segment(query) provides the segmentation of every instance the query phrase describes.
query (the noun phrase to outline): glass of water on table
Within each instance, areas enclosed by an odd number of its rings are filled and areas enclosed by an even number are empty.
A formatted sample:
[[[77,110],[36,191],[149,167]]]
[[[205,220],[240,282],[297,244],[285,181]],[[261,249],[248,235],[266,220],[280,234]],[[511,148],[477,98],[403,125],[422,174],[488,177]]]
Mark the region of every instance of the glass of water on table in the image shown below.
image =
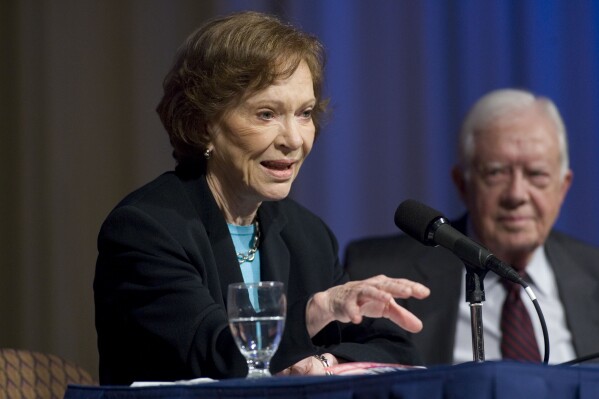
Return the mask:
[[[272,357],[278,348],[283,332],[286,313],[286,297],[283,283],[274,281],[265,281],[252,283],[236,283],[228,285],[228,296],[227,301],[229,325],[236,343],[241,353],[246,359],[248,367],[248,373],[247,378],[253,378],[270,377],[269,366]]]

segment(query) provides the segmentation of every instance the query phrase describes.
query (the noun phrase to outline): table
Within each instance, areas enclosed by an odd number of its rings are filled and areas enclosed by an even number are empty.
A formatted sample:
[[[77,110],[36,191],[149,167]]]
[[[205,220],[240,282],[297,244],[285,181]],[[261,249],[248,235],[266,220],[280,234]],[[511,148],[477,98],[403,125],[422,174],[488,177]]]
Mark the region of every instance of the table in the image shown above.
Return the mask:
[[[259,380],[231,379],[197,385],[174,385],[136,388],[112,386],[97,387],[72,385],[68,388],[64,399],[125,399],[200,398],[217,399],[264,398],[365,399],[382,398],[425,399],[520,399],[599,399],[599,366],[556,366],[503,362],[484,362],[401,371],[397,371],[374,375],[299,377],[281,377]]]

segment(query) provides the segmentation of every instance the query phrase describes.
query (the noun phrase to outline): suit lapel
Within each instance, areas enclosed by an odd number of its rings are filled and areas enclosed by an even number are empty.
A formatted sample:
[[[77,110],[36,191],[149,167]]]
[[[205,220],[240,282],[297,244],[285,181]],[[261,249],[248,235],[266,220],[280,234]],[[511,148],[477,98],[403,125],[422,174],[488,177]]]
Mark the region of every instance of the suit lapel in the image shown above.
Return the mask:
[[[581,356],[596,352],[599,348],[597,341],[597,333],[599,329],[599,313],[595,307],[599,300],[599,287],[594,278],[586,273],[585,269],[577,267],[580,261],[572,257],[571,250],[566,245],[551,234],[547,240],[545,248],[549,262],[555,273],[559,294],[565,310],[568,326],[571,331],[577,356]],[[597,261],[588,258],[587,262]]]
[[[452,364],[459,305],[460,301],[465,301],[465,297],[460,297],[462,281],[465,271],[463,262],[448,250],[441,247],[436,247],[426,251],[424,256],[417,260],[415,267],[422,278],[422,282],[431,289],[431,296],[427,299],[422,301],[414,300],[410,302],[410,310],[421,318],[425,327],[420,333],[413,335],[414,342],[421,351],[428,364]],[[457,230],[465,234],[466,228],[466,217],[465,215],[452,224]]]
[[[443,248],[431,248],[425,255],[418,260],[415,267],[423,277],[423,283],[431,289],[431,296],[425,300],[412,300],[409,305],[412,312],[421,318],[425,327],[420,333],[413,335],[414,342],[421,351],[429,364],[451,363],[453,358],[453,349],[455,336],[458,306],[460,299],[461,283],[464,267],[461,261],[447,250]]]
[[[459,298],[461,290],[462,279],[464,274],[464,265],[462,261],[448,250],[441,247],[434,247],[427,251],[416,262],[415,267],[417,271],[423,278],[422,282],[431,289],[431,296],[430,300],[420,301],[414,301],[415,303],[430,307],[425,314],[435,315],[431,322],[434,324],[440,323],[440,320],[452,323],[453,327],[446,326],[440,331],[451,331],[455,330],[455,322],[457,319],[457,307],[453,305],[465,298]],[[465,218],[461,218],[455,225],[458,230],[463,231],[465,226]],[[444,313],[446,317],[436,318],[438,313]]]

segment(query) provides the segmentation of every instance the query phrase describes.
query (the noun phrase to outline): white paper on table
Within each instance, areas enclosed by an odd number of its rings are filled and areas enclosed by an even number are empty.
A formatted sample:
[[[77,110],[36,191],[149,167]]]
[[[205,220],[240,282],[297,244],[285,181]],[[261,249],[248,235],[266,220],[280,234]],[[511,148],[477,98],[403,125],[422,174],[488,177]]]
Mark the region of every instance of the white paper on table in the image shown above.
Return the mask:
[[[379,374],[401,370],[407,370],[424,369],[427,367],[421,366],[416,366],[400,364],[388,363],[366,362],[349,362],[345,363],[342,363],[326,368],[332,375],[341,375],[364,374]]]
[[[192,379],[188,380],[170,381],[138,381],[134,382],[129,386],[134,387],[160,386],[165,385],[193,385],[219,381],[217,380],[205,377],[200,378]]]

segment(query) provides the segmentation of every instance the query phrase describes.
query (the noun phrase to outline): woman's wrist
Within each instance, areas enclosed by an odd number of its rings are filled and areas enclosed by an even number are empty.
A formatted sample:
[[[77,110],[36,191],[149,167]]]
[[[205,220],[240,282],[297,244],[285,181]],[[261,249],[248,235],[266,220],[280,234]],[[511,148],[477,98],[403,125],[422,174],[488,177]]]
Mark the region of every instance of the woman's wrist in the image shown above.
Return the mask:
[[[326,298],[327,294],[324,292],[318,292],[309,299],[306,308],[306,326],[309,336],[313,337],[329,323],[335,319],[329,317],[329,313],[325,305],[326,303]]]
[[[332,375],[332,373],[329,369],[331,366],[327,357],[322,354],[316,354],[314,355],[313,355],[316,359],[320,361],[325,371],[325,374],[328,375]]]

